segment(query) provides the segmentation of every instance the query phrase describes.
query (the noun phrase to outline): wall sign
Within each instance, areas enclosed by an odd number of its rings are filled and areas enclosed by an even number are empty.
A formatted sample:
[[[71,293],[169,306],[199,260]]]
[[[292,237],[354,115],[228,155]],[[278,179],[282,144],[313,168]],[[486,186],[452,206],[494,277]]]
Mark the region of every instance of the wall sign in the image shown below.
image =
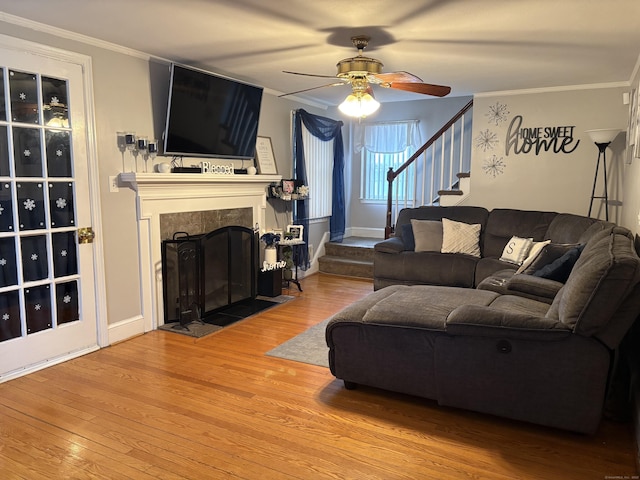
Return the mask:
[[[508,128],[505,143],[505,153],[507,156],[513,151],[514,155],[533,153],[538,156],[541,151],[568,154],[573,152],[579,144],[580,140],[574,138],[574,132],[575,126],[561,126],[529,127],[523,126],[523,119],[522,115],[517,115],[512,120]]]
[[[507,158],[514,155],[529,154],[539,155],[540,153],[552,152],[558,154],[569,154],[575,151],[581,140],[574,137],[576,125],[564,125],[532,126],[526,125],[523,115],[516,115],[512,117],[508,106],[499,102],[488,106],[487,111],[484,115],[487,128],[480,130],[474,140],[476,148],[484,153],[482,168],[484,173],[495,178],[503,173],[507,166]],[[500,155],[499,151],[504,151],[504,156]],[[501,142],[504,137],[504,148]]]

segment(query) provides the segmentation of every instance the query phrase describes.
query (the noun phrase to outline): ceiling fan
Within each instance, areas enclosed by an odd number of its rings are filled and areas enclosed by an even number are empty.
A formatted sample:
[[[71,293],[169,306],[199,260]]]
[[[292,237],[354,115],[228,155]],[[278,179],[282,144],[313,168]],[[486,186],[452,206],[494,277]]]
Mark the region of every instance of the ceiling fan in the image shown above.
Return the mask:
[[[447,96],[451,92],[451,87],[424,83],[418,76],[402,71],[386,73],[382,73],[383,63],[375,58],[364,56],[363,52],[370,40],[370,36],[361,35],[350,38],[358,52],[357,56],[340,60],[337,64],[337,74],[334,76],[320,75],[288,71],[283,73],[324,78],[336,78],[340,81],[280,95],[281,97],[300,93],[331,86],[339,86],[349,84],[352,88],[352,92],[340,106],[341,111],[352,116],[362,117],[372,113],[379,107],[379,103],[374,99],[372,85],[440,97]]]

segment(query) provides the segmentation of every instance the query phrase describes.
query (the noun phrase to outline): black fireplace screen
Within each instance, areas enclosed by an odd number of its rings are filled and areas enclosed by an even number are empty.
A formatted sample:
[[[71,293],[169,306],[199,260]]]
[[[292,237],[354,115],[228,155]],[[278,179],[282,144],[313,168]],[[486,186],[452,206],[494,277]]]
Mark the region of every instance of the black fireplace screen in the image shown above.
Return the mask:
[[[162,268],[164,312],[165,323],[178,322],[182,325],[198,320],[203,320],[221,309],[256,296],[258,256],[258,234],[251,229],[240,226],[226,226],[206,234],[191,235],[181,232],[174,234],[174,238],[162,241]]]

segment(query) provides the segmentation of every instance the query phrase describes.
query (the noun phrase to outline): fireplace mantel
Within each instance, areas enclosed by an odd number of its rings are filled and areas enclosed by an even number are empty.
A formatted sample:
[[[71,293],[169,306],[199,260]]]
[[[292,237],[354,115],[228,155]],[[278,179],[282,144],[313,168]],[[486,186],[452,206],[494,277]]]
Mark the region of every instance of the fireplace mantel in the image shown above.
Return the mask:
[[[166,195],[172,197],[195,197],[203,195],[207,196],[226,196],[233,191],[237,191],[241,194],[257,189],[263,192],[268,185],[279,182],[283,176],[277,175],[248,175],[244,174],[234,175],[194,174],[172,173],[163,174],[159,173],[142,173],[128,172],[119,174],[119,179],[121,183],[136,191],[139,197],[154,197]],[[214,192],[211,187],[217,187]]]
[[[267,192],[268,185],[281,181],[281,175],[233,175],[162,173],[137,173],[131,172],[119,174],[120,184],[127,186],[136,192],[136,200],[142,305],[144,321],[144,332],[154,329],[163,322],[162,314],[163,310],[162,297],[160,214],[229,209],[234,208],[252,208],[254,225],[261,229],[265,229],[265,216]]]

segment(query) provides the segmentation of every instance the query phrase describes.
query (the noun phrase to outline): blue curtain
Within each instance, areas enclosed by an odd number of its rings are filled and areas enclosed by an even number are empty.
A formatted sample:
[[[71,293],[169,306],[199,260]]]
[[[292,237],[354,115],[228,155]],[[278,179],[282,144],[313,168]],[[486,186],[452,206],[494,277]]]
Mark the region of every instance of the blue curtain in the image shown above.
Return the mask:
[[[332,215],[330,219],[330,241],[342,242],[345,230],[345,205],[344,182],[344,149],[342,133],[343,122],[320,116],[311,114],[303,109],[297,109],[294,114],[294,138],[293,145],[295,164],[296,179],[303,184],[308,184],[305,166],[304,153],[302,141],[302,123],[311,134],[323,141],[334,139],[334,163],[333,170]],[[303,232],[304,240],[308,245],[308,225],[309,221],[307,200],[298,200],[296,206],[294,223],[304,226]],[[304,251],[298,264],[304,268],[309,267],[309,262],[307,249],[300,249]]]

